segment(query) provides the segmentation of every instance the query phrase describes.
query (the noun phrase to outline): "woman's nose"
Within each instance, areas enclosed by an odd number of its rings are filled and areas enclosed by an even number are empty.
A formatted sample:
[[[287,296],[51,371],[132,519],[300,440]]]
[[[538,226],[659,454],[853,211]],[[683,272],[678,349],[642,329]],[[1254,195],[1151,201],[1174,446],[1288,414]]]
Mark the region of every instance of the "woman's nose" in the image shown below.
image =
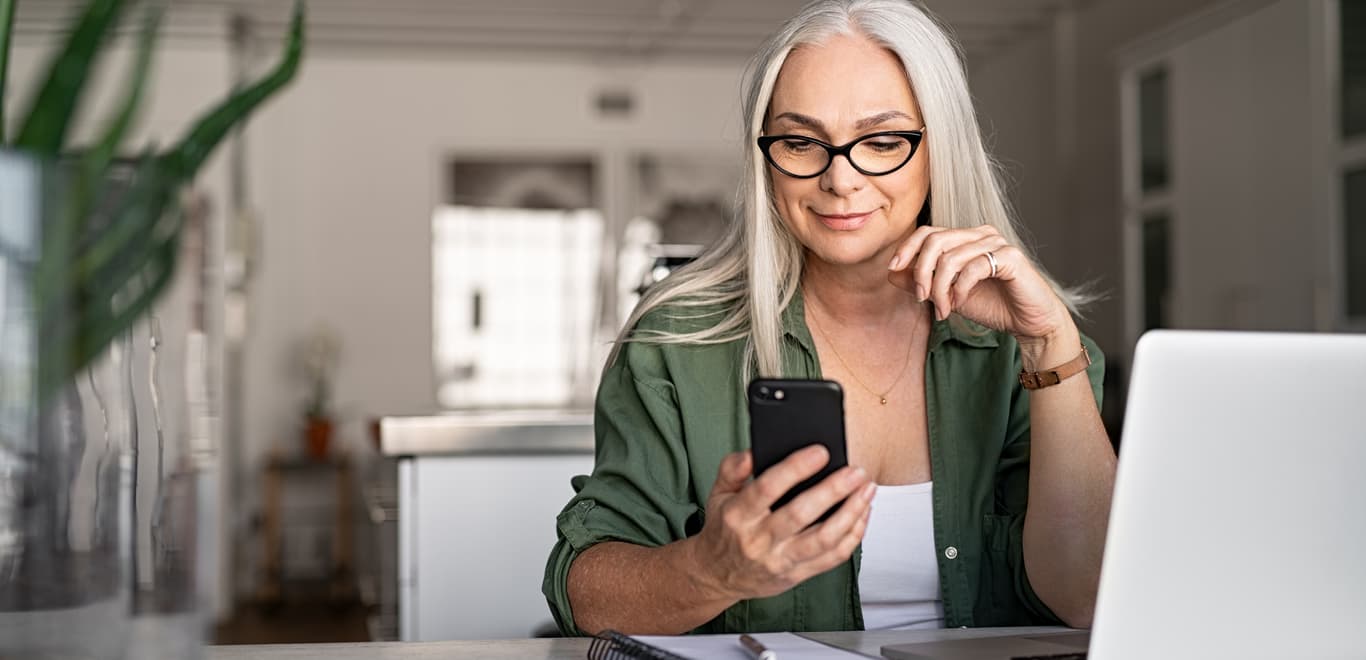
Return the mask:
[[[820,178],[820,185],[822,190],[840,196],[844,196],[860,190],[866,182],[866,177],[852,166],[848,158],[842,154],[833,157],[832,162]]]

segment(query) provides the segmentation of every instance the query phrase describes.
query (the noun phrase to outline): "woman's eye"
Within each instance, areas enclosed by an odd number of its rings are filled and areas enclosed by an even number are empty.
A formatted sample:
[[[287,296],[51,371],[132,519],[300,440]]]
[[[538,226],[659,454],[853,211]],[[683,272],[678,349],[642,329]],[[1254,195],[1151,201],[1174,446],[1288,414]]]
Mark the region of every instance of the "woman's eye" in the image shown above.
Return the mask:
[[[785,140],[781,142],[782,147],[787,151],[791,153],[802,153],[813,148],[812,143],[801,140]]]
[[[864,145],[877,151],[886,152],[891,152],[900,149],[904,143],[900,140],[884,141],[871,140],[863,143]]]

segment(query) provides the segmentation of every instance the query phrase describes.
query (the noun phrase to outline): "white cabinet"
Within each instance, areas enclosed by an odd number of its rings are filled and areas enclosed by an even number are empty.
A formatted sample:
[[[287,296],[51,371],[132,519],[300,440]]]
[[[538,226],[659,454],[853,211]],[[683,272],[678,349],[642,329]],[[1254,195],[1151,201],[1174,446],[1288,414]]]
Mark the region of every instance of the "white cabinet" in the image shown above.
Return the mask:
[[[541,589],[544,566],[556,538],[555,517],[572,495],[571,476],[590,473],[593,466],[591,425],[586,419],[573,425],[533,428],[516,426],[474,429],[481,437],[463,434],[464,443],[399,458],[399,606],[400,636],[403,641],[525,638],[554,622]],[[390,451],[392,433],[386,435],[386,452]]]

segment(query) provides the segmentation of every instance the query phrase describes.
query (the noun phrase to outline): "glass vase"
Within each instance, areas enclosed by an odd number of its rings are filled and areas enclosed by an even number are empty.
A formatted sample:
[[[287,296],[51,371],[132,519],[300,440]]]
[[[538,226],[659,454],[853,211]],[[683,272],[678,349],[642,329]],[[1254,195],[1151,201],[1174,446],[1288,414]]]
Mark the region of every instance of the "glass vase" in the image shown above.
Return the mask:
[[[88,367],[59,383],[49,394],[40,394],[39,369],[63,370],[52,358],[40,363],[40,346],[63,325],[79,321],[80,303],[39,314],[35,291],[43,247],[48,219],[61,212],[62,175],[57,166],[12,152],[0,151],[0,657],[45,658],[124,658],[130,620],[131,564],[133,409],[128,335],[116,338]]]
[[[194,658],[202,656],[213,604],[218,519],[212,400],[209,394],[209,340],[204,330],[203,261],[183,252],[202,247],[202,241],[182,240],[179,275],[150,312],[119,333],[85,366],[74,371],[42,348],[65,328],[78,326],[93,304],[79,295],[58,296],[41,311],[36,303],[38,286],[65,287],[41,261],[61,238],[53,229],[68,210],[67,167],[0,149],[0,658]],[[120,221],[95,209],[82,231],[103,231]],[[63,375],[51,394],[43,391],[42,377],[55,371]],[[86,236],[75,234],[58,254],[71,254]],[[187,221],[183,236],[203,236]]]

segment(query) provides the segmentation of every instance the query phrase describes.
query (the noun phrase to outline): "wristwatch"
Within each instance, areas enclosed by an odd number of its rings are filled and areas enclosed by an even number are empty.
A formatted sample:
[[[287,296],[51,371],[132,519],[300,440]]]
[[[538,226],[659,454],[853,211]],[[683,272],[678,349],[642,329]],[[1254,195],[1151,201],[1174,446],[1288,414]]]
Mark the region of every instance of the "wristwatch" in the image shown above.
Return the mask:
[[[1080,354],[1075,358],[1060,366],[1047,370],[1032,372],[1022,370],[1019,375],[1019,381],[1026,390],[1036,390],[1055,385],[1072,376],[1083,371],[1092,364],[1085,345],[1082,345]]]

